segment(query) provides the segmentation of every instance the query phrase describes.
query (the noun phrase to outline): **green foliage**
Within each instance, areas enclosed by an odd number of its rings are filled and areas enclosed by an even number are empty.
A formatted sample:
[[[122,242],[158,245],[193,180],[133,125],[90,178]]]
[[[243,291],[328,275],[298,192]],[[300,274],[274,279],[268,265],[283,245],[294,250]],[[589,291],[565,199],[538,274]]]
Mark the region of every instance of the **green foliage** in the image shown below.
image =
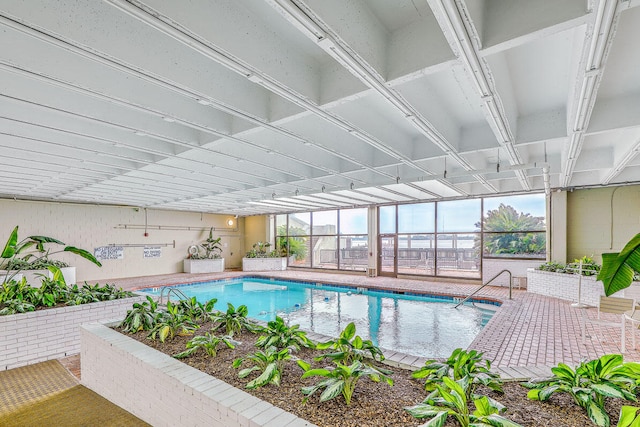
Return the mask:
[[[465,391],[469,388],[468,384],[469,378],[464,377],[456,381],[448,377],[443,377],[442,384],[437,384],[436,389],[420,404],[405,408],[411,415],[417,418],[431,418],[425,427],[439,427],[444,426],[448,416],[452,415],[462,427],[475,426],[494,426],[515,427],[520,425],[499,415],[506,411],[505,407],[498,402],[485,396],[477,397],[473,400],[475,411],[470,413],[468,403],[468,398]]]
[[[335,351],[317,357],[316,360],[327,359],[340,362],[344,364],[350,364],[354,361],[361,361],[365,356],[369,355],[375,360],[384,360],[384,356],[380,348],[374,345],[371,340],[364,340],[359,336],[356,335],[356,329],[355,324],[351,321],[341,333],[338,339],[330,340],[326,342],[317,344],[316,348],[320,350],[331,349]]]
[[[564,273],[571,273],[567,268],[566,264],[555,262],[546,262],[537,267],[538,270],[551,272]]]
[[[237,309],[230,303],[228,303],[228,307],[226,312],[217,312],[210,315],[211,320],[216,324],[213,329],[214,330],[224,327],[227,335],[233,335],[241,332],[243,328],[253,332],[256,330],[256,326],[252,321],[247,318],[248,312],[248,308],[244,305],[240,305]]]
[[[274,251],[268,251],[271,245],[270,243],[266,242],[258,242],[252,245],[252,249],[246,253],[245,258],[273,258],[280,257],[280,255],[277,251],[273,250]]]
[[[73,253],[88,260],[98,266],[102,265],[89,251],[72,246],[67,246],[62,242],[54,238],[43,236],[30,236],[18,242],[18,226],[16,226],[11,233],[0,256],[0,269],[4,269],[9,270],[8,265],[13,273],[6,276],[4,280],[5,282],[9,281],[25,267],[24,261],[31,263],[37,263],[38,265],[55,266],[49,259],[49,255],[65,252]],[[53,252],[44,245],[54,244],[64,246],[62,249]],[[22,258],[18,257],[22,254]]]
[[[603,253],[602,256],[603,263],[602,268],[596,279],[602,281],[605,289],[605,294],[609,296],[631,285],[636,273],[640,272],[640,234],[637,234],[628,242],[620,253]]]
[[[488,255],[501,255],[510,254],[514,255],[529,254],[543,254],[546,249],[546,238],[544,233],[537,233],[532,231],[545,231],[544,217],[533,217],[528,213],[518,212],[512,206],[500,204],[498,209],[488,211],[484,219],[483,229],[485,233],[495,232],[495,234],[485,235],[484,247],[483,252]],[[476,227],[480,228],[481,224],[476,222]],[[477,241],[477,248],[481,242]]]
[[[172,339],[176,334],[185,335],[191,335],[199,326],[187,315],[182,313],[179,306],[175,305],[168,301],[167,304],[166,311],[161,311],[155,320],[155,324],[149,333],[148,338],[154,340],[157,338],[163,343],[167,338]]]
[[[150,330],[154,328],[156,324],[156,320],[159,315],[158,306],[157,302],[149,296],[146,296],[147,301],[140,303],[134,303],[132,309],[128,311],[126,316],[118,326],[123,328],[123,332],[134,333],[143,330]]]
[[[209,356],[214,357],[217,355],[217,349],[221,343],[232,349],[240,342],[235,341],[228,335],[220,337],[215,336],[212,332],[208,332],[203,335],[194,336],[186,345],[186,350],[173,356],[179,359],[187,357],[194,354],[200,350],[205,351]]]
[[[188,299],[178,301],[177,306],[179,311],[194,321],[204,321],[209,320],[214,313],[214,306],[217,301],[216,297],[207,301],[204,304],[197,301],[196,297],[192,297]]]
[[[65,302],[67,298],[68,289],[61,274],[52,278],[44,277],[41,286],[34,291],[32,302],[37,306],[52,307],[59,303]]]
[[[592,276],[598,274],[601,268],[599,264],[595,263],[593,259],[584,255],[581,259],[575,259],[572,263],[566,264],[555,262],[547,262],[540,265],[537,269],[543,271],[571,274],[581,274],[584,276]],[[582,269],[580,269],[580,264],[582,261]]]
[[[245,360],[253,362],[254,366],[247,368],[241,370],[238,374],[239,378],[244,378],[254,371],[260,372],[259,376],[247,383],[246,388],[251,389],[259,388],[268,384],[280,385],[283,370],[286,362],[292,358],[289,348],[279,350],[274,347],[267,347],[264,351],[260,350],[244,358],[235,359],[232,366],[235,368],[239,368]]]
[[[457,347],[452,353],[445,363],[434,360],[427,360],[424,366],[412,373],[413,378],[425,378],[425,390],[432,392],[436,390],[442,385],[445,378],[449,378],[458,381],[467,377],[465,393],[468,400],[478,385],[483,385],[495,391],[502,392],[502,382],[499,375],[490,371],[491,366],[490,361],[482,358],[483,353],[473,350],[467,351]]]
[[[312,376],[320,376],[326,378],[313,386],[305,387],[301,390],[305,396],[304,401],[305,403],[317,390],[324,389],[320,396],[320,402],[330,400],[341,394],[344,398],[347,405],[350,405],[351,399],[355,388],[359,379],[364,376],[369,378],[376,383],[382,380],[391,386],[393,385],[393,380],[386,375],[391,375],[391,371],[381,369],[365,364],[358,360],[354,361],[349,365],[338,363],[332,368],[310,369],[310,364],[304,361],[300,360],[296,363],[305,371],[301,378],[306,378]]]
[[[610,423],[609,417],[605,410],[605,399],[609,397],[625,399],[631,401],[636,401],[637,384],[640,380],[640,364],[631,362],[624,363],[621,355],[610,354],[587,362],[583,362],[574,370],[562,363],[552,369],[553,376],[546,379],[533,380],[522,385],[530,389],[527,396],[533,400],[546,401],[556,392],[566,393],[572,396],[576,404],[583,408],[593,423],[599,426],[608,427]]]
[[[302,237],[309,233],[299,227],[290,227],[288,231],[285,224],[278,227],[277,232],[276,244],[277,252],[282,256],[288,256],[295,255],[297,259],[305,259],[307,254],[307,237]]]
[[[8,315],[28,312],[35,311],[35,307],[34,304],[18,299],[14,299],[10,300],[7,300],[0,303],[0,315]]]
[[[313,348],[314,344],[307,337],[305,332],[299,329],[300,325],[287,326],[281,317],[277,316],[275,320],[268,322],[267,326],[259,329],[261,334],[255,344],[259,348],[275,347],[279,349],[289,348],[293,351],[297,351],[302,347]]]
[[[637,412],[640,411],[640,408],[636,407],[628,406],[622,406],[617,427],[640,427],[640,414]]]
[[[213,236],[213,226],[209,232],[208,238],[199,246],[204,250],[204,255],[200,255],[200,251],[196,254],[189,254],[188,258],[193,259],[217,259],[221,258],[222,248],[221,237],[214,239]]]

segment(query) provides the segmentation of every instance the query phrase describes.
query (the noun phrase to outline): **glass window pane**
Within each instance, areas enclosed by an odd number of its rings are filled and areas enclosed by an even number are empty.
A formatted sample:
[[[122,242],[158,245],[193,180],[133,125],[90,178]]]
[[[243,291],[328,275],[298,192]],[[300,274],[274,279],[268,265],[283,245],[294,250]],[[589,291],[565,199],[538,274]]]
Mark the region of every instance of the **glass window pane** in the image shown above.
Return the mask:
[[[410,234],[408,235],[398,235],[398,256],[397,269],[399,274],[409,274],[434,275],[435,237],[433,234]]]
[[[396,233],[396,206],[383,206],[379,208],[379,234],[389,234]]]
[[[337,234],[337,210],[331,210],[329,211],[324,211],[312,212],[313,228],[312,234],[317,235],[333,235]]]
[[[480,231],[481,210],[481,199],[468,199],[466,200],[460,200],[443,202],[439,202],[437,206],[437,214],[438,232],[461,232]]]
[[[479,241],[480,237],[480,233],[471,233],[467,234],[440,234],[437,238],[437,275],[442,276],[447,276],[471,278],[480,278],[480,255],[478,250],[475,246],[475,242]]]
[[[287,234],[287,230],[286,225],[287,215],[285,214],[278,214],[280,215],[276,215],[275,219],[276,223],[276,230],[277,236],[283,236]]]
[[[338,240],[336,236],[313,236],[312,239],[313,243],[312,264],[312,268],[334,269],[338,269]]]
[[[288,235],[308,235],[310,232],[310,219],[311,217],[309,212],[290,214],[289,215]]]
[[[311,267],[311,257],[307,255],[310,253],[310,246],[311,239],[307,236],[296,236],[294,237],[288,237],[286,244],[288,250],[289,260],[289,266],[296,267]]]
[[[368,243],[367,236],[340,236],[339,267],[342,270],[347,270],[366,271],[368,264]]]
[[[368,230],[367,229],[367,208],[359,208],[355,209],[339,210],[340,220],[340,234],[367,234]]]
[[[483,254],[486,257],[517,258],[527,258],[546,259],[546,232],[533,232],[531,233],[484,233]]]
[[[494,197],[484,199],[484,231],[544,231],[546,228],[545,224],[546,212],[546,203],[544,194],[527,194],[523,195],[504,197]]]
[[[398,233],[430,233],[434,232],[435,207],[435,203],[422,203],[420,204],[411,204],[398,206]]]

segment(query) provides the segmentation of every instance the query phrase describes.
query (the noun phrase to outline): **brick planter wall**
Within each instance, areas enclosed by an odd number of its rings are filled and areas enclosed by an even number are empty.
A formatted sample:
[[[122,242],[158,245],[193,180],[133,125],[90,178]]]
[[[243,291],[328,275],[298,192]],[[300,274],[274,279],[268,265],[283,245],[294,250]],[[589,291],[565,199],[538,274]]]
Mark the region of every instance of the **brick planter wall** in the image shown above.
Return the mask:
[[[574,302],[578,302],[578,293],[580,276],[571,274],[549,272],[532,269],[527,270],[527,290],[530,292],[552,297],[558,298]],[[581,287],[581,303],[598,307],[600,296],[605,294],[602,282],[597,282],[594,276],[582,276]]]
[[[83,323],[92,322],[108,319],[123,319],[133,303],[146,300],[144,296],[58,308],[40,310],[33,312],[4,316],[0,316],[0,369],[4,370],[26,365],[80,353],[80,338],[79,325]]]
[[[82,384],[138,417],[154,426],[162,426],[289,427],[314,426],[312,424],[228,384],[115,331],[102,324],[94,323],[81,326],[82,345],[81,356]]]

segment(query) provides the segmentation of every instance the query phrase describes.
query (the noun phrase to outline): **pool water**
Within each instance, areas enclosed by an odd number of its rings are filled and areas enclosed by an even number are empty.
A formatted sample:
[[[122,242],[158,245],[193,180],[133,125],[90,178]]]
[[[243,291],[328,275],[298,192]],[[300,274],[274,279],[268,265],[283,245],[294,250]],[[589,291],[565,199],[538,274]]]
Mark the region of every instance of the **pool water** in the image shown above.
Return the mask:
[[[440,358],[447,357],[458,347],[467,348],[495,311],[466,304],[454,309],[456,301],[439,297],[420,296],[316,284],[253,278],[235,279],[176,286],[188,297],[196,297],[200,303],[217,297],[216,310],[226,310],[228,301],[235,306],[246,305],[249,311],[249,317],[265,321],[273,320],[277,314],[289,324],[299,324],[302,329],[336,338],[351,321],[356,325],[357,334],[383,348],[417,356]],[[160,295],[161,288],[150,288],[142,291],[154,295]]]

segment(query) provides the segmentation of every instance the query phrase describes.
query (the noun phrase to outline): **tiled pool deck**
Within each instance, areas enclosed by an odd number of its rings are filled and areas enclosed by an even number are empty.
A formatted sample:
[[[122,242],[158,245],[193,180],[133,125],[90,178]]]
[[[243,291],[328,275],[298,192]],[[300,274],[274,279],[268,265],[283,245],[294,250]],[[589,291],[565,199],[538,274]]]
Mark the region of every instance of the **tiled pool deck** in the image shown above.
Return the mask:
[[[514,378],[536,376],[561,362],[574,365],[583,360],[592,359],[610,353],[620,353],[620,329],[588,325],[586,343],[581,342],[581,310],[571,307],[571,302],[542,296],[515,289],[510,301],[508,288],[487,286],[479,293],[477,297],[501,301],[502,305],[469,347],[484,352],[484,356],[493,362],[493,366]],[[293,270],[278,272],[270,272],[251,275],[324,283],[342,284],[358,287],[385,289],[396,291],[466,296],[475,291],[479,285],[380,277],[371,278],[360,275],[333,274]],[[177,274],[119,279],[107,281],[129,291],[146,287],[195,282],[250,275],[242,272],[227,272],[215,274]],[[627,350],[624,356],[626,361],[640,361],[640,352],[632,348],[630,326],[627,330]],[[589,317],[598,317],[595,308],[585,310]],[[618,318],[609,317],[612,321]]]

